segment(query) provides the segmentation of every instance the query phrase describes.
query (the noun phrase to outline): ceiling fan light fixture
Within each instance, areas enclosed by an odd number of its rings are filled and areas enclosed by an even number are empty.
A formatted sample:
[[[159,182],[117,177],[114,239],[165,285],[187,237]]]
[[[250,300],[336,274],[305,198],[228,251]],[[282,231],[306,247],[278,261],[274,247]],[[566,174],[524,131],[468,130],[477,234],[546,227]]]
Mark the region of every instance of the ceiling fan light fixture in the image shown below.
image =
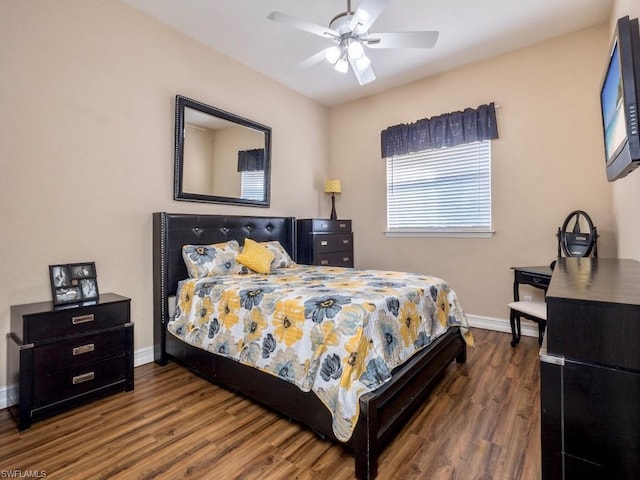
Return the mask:
[[[333,46],[325,50],[325,57],[328,62],[332,64],[335,64],[338,60],[340,58],[341,52],[340,48],[337,46]]]
[[[371,61],[364,53],[360,58],[356,59],[355,62],[357,66],[360,70],[364,70],[365,69],[371,64]]]
[[[370,33],[370,29],[390,0],[359,0],[357,9],[352,10],[351,6],[352,0],[345,0],[347,4],[347,10],[336,15],[329,23],[328,27],[294,17],[283,12],[275,11],[268,15],[267,19],[291,26],[297,29],[323,38],[332,42],[329,47],[319,51],[298,65],[296,69],[309,67],[321,62],[325,59],[340,73],[346,73],[352,71],[361,86],[376,80],[372,65],[372,61],[367,55],[365,47],[373,49],[426,48],[433,48],[438,38],[438,31],[411,31],[391,33]]]
[[[348,63],[346,54],[343,54],[336,62],[334,66],[335,70],[341,73],[347,73],[348,71]]]
[[[360,58],[364,55],[364,49],[360,41],[356,39],[352,39],[349,43],[347,50],[350,59],[356,60]]]

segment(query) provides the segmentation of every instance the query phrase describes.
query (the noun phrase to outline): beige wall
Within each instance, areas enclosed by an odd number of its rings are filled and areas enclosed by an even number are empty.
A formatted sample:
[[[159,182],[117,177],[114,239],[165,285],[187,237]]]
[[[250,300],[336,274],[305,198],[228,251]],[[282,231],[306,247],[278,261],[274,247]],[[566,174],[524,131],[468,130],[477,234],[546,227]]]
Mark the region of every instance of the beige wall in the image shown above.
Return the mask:
[[[328,216],[330,204],[322,189],[326,177],[341,178],[344,192],[336,199],[339,217],[354,219],[357,266],[426,272],[449,278],[470,314],[504,318],[511,293],[511,265],[548,264],[556,254],[556,229],[569,211],[579,208],[590,212],[601,232],[600,256],[617,256],[616,232],[620,232],[619,249],[638,258],[638,220],[631,210],[616,206],[616,220],[612,214],[611,189],[604,176],[597,93],[610,31],[603,25],[329,110],[149,19],[114,0],[0,1],[0,95],[4,113],[0,120],[0,247],[0,336],[9,331],[9,305],[50,299],[48,264],[96,260],[100,290],[132,296],[132,318],[136,322],[135,349],[151,346],[151,212],[158,211],[267,215]],[[379,132],[388,126],[492,101],[497,102],[500,139],[493,142],[493,206],[495,237],[491,239],[385,238],[385,162],[379,158]],[[173,202],[174,95],[181,94],[273,127],[272,205],[269,209]],[[614,193],[637,205],[639,173],[614,184]],[[4,368],[0,369],[0,390],[6,383]],[[0,341],[0,359],[5,359],[5,343]]]
[[[185,192],[212,195],[214,190],[212,185],[214,177],[213,172],[214,168],[215,130],[204,129],[200,127],[185,124],[184,130],[185,134],[185,140],[183,144],[183,157],[189,160],[183,163],[182,180],[182,190]],[[231,196],[235,195],[228,195],[224,192],[219,195]]]
[[[615,227],[617,231],[619,257],[624,258],[632,258],[640,261],[640,171],[636,171],[624,178],[613,182],[613,206],[615,218]],[[632,18],[640,18],[640,3],[636,0],[615,0],[610,23],[610,31],[613,35],[616,19],[628,15]]]
[[[548,265],[556,256],[557,242],[555,233],[568,213],[576,209],[585,210],[591,215],[600,232],[599,252],[602,257],[616,257],[616,243],[611,203],[611,187],[606,180],[603,160],[598,93],[608,41],[608,25],[602,25],[425,80],[379,95],[332,109],[330,116],[330,176],[343,180],[343,192],[337,200],[339,217],[353,219],[356,263],[358,267],[407,270],[434,274],[450,280],[469,314],[505,319],[508,315],[506,305],[512,297],[512,265]],[[500,138],[492,142],[492,178],[493,238],[387,238],[384,234],[386,222],[385,163],[380,157],[379,132],[389,126],[494,101],[499,106],[497,117]]]
[[[100,292],[114,291],[132,298],[132,318],[135,323],[135,349],[152,346],[152,302],[151,213],[155,211],[265,215],[317,216],[321,197],[311,189],[327,179],[328,109],[173,31],[114,0],[7,0],[0,2],[0,200],[0,339],[0,366],[5,364],[10,305],[51,299],[47,265],[57,263],[96,261]],[[273,127],[272,193],[270,209],[173,202],[174,101],[177,93]],[[0,391],[6,383],[4,366],[0,370]]]

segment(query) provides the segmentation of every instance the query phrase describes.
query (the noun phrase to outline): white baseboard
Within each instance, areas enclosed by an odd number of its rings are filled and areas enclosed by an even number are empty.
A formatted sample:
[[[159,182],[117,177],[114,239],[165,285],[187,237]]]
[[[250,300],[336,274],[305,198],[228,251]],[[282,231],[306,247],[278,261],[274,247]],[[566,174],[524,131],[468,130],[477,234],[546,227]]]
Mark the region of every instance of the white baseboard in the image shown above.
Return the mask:
[[[511,333],[510,323],[508,319],[505,319],[467,314],[467,317],[470,327],[480,328],[483,329],[508,333]],[[524,336],[538,337],[538,327],[536,323],[522,318],[521,323],[521,334]]]
[[[153,346],[149,347],[146,347],[139,349],[134,352],[134,368],[154,361],[154,357]]]
[[[467,318],[471,327],[503,332],[509,333],[511,332],[509,320],[497,318],[467,314]],[[134,353],[134,368],[154,361],[153,350],[153,346],[137,349]],[[538,336],[538,329],[535,323],[523,320],[521,324],[522,330],[522,335],[536,337]],[[9,389],[16,388],[15,384],[3,387],[0,387],[0,410],[10,406],[8,402],[8,395]]]

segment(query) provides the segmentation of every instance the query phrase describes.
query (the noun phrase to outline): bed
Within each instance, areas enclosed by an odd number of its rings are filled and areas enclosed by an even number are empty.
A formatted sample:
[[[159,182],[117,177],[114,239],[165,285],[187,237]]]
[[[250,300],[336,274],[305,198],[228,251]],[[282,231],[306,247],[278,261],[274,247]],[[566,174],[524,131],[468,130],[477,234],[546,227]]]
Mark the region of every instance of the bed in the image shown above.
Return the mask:
[[[437,383],[448,366],[454,359],[460,364],[466,361],[466,343],[462,333],[468,334],[464,325],[453,325],[438,331],[428,346],[419,349],[400,365],[393,368],[383,380],[360,392],[355,399],[357,412],[345,433],[336,422],[322,389],[302,389],[295,382],[250,366],[244,361],[211,352],[178,335],[190,330],[180,311],[171,313],[170,304],[178,294],[178,310],[184,307],[185,280],[189,277],[182,253],[183,245],[207,245],[236,240],[241,244],[248,238],[258,242],[278,242],[295,260],[296,246],[295,217],[261,217],[157,213],[153,215],[154,361],[162,366],[172,359],[213,382],[244,395],[313,430],[322,437],[340,443],[354,452],[356,477],[370,480],[376,477],[378,456],[382,448],[406,422]],[[244,282],[280,282],[290,286],[294,276],[319,276],[317,272],[306,273],[294,269],[278,273],[288,275],[279,280],[277,276],[243,277]],[[332,275],[348,274],[337,269],[326,273]],[[218,284],[228,284],[227,277]]]

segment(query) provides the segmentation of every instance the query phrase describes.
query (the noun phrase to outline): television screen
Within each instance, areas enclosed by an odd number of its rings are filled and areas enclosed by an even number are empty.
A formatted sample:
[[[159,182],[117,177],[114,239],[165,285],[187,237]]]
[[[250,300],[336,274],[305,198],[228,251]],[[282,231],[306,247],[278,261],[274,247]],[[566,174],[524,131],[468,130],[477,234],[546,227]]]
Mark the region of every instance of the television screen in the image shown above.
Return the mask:
[[[612,52],[610,64],[605,76],[604,83],[601,94],[602,110],[604,126],[606,159],[608,164],[616,151],[623,145],[627,138],[626,129],[623,92],[618,45],[616,44]]]
[[[637,19],[631,20],[628,16],[618,19],[610,50],[605,72],[601,85],[600,97],[607,180],[612,181],[624,177],[640,165],[640,138],[638,124],[638,100],[640,96],[640,32]]]

